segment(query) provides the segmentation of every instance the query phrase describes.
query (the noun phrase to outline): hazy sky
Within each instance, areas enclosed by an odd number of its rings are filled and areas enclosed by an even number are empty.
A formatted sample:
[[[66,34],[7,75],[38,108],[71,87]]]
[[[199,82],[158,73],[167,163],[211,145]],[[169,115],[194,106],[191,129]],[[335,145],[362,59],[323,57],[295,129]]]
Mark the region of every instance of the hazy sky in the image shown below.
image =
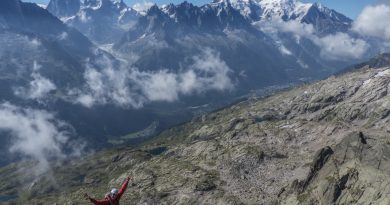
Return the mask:
[[[303,0],[301,1],[308,2],[319,2],[348,16],[349,17],[354,19],[360,12],[364,7],[375,2],[377,2],[377,0],[316,0],[318,1],[312,0]],[[181,2],[185,0],[146,0],[149,1],[154,2],[158,4],[174,3],[176,4]],[[201,5],[213,1],[211,0],[186,0],[193,3],[197,5]],[[133,5],[136,3],[140,3],[144,1],[142,0],[125,0],[125,2],[129,5]],[[23,0],[26,1],[30,1],[38,3],[46,4],[50,1],[48,0]]]

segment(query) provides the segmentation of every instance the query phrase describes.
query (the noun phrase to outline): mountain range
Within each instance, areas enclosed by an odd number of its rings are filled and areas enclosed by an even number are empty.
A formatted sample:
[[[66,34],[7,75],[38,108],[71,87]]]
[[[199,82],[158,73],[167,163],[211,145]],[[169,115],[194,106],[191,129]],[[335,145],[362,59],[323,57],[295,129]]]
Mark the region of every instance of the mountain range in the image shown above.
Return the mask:
[[[222,58],[233,71],[232,77],[239,81],[238,89],[245,93],[249,89],[254,89],[264,86],[297,81],[298,79],[317,78],[323,77],[351,63],[354,60],[319,58],[323,50],[314,42],[304,36],[298,41],[293,34],[281,32],[277,34],[270,34],[259,28],[259,24],[276,21],[287,22],[296,22],[300,25],[313,25],[315,36],[331,35],[348,29],[351,25],[352,20],[334,11],[317,4],[301,6],[307,9],[295,8],[301,5],[294,1],[282,1],[275,4],[272,11],[268,3],[253,1],[238,1],[234,3],[227,1],[217,1],[200,7],[187,2],[177,5],[170,4],[161,7],[152,6],[145,15],[140,17],[137,24],[128,31],[118,42],[114,44],[113,48],[125,57],[130,53],[135,53],[140,58],[134,63],[142,69],[157,69],[161,67],[176,70],[185,65],[186,57],[200,52],[207,47],[217,50]],[[255,11],[251,14],[242,15],[248,6]]]
[[[357,59],[367,59],[381,51],[376,44],[368,42],[365,37],[351,31],[353,21],[342,14],[318,3],[304,3],[294,0],[217,0],[202,6],[196,6],[187,2],[176,5],[170,4],[160,6],[154,5],[146,11],[137,11],[126,5],[123,1],[105,0],[84,1],[72,0],[63,1],[52,0],[46,9],[55,15],[68,25],[77,29],[101,47],[142,70],[156,71],[164,69],[175,72],[185,69],[193,63],[191,57],[202,54],[207,49],[215,50],[231,70],[229,77],[237,84],[236,88],[237,93],[242,94],[267,86],[279,84],[283,82],[296,82],[303,79],[316,79],[324,77],[356,62]],[[344,45],[333,45],[338,41],[345,41]]]
[[[126,176],[133,176],[135,180],[121,202],[128,204],[388,204],[389,152],[388,128],[389,116],[388,95],[390,54],[378,54],[388,49],[381,38],[357,30],[355,21],[338,12],[318,3],[305,3],[294,0],[218,0],[199,6],[185,1],[179,4],[152,5],[146,10],[133,9],[120,0],[51,0],[47,6],[15,0],[0,0],[0,140],[0,202],[7,204],[85,204],[82,194],[88,192],[102,198],[107,188],[118,186]]]
[[[122,1],[103,0],[90,2],[66,1],[69,6],[61,6],[54,0],[49,3],[48,10],[68,24],[82,31],[85,35],[99,43],[113,43],[115,50],[119,50],[125,57],[130,53],[140,56],[137,65],[144,69],[159,69],[160,67],[176,69],[184,59],[177,53],[168,53],[173,51],[182,50],[186,55],[195,53],[204,46],[215,47],[225,59],[237,56],[233,61],[241,58],[247,62],[261,64],[272,64],[272,61],[281,62],[278,58],[282,58],[290,66],[282,65],[272,65],[272,67],[280,67],[277,72],[289,75],[302,74],[301,68],[316,68],[310,75],[316,74],[324,76],[350,64],[357,59],[336,58],[332,56],[326,56],[321,48],[321,42],[312,38],[343,33],[348,33],[351,28],[353,21],[345,16],[320,4],[303,3],[293,0],[226,0],[216,1],[199,7],[187,2],[176,5],[170,4],[159,7],[155,5],[146,12],[138,12],[129,7]],[[228,62],[229,66],[233,68],[250,66],[241,62]],[[278,25],[282,27],[286,26],[291,28],[276,28],[277,34],[268,32],[266,27]],[[246,51],[251,52],[247,59],[238,56]],[[299,40],[295,38],[295,32],[304,32]],[[75,13],[68,12],[68,7],[80,9]],[[302,26],[304,31],[297,31],[292,26]],[[172,60],[160,54],[175,56]],[[270,57],[264,58],[266,51],[271,53]],[[372,53],[365,55],[361,53],[359,57],[369,57]],[[120,22],[130,25],[123,29]],[[97,40],[99,38],[111,38],[107,41]],[[161,62],[149,64],[156,58]],[[249,57],[260,58],[257,62]],[[186,41],[182,39],[190,39],[193,41]],[[326,59],[317,57],[323,55]],[[122,19],[125,14],[127,20]]]
[[[294,0],[222,0],[199,6],[187,2],[159,6],[155,5],[144,11],[138,11],[128,6],[122,0],[51,0],[46,8],[32,3],[26,3],[19,0],[2,0],[0,4],[0,70],[3,74],[0,78],[0,98],[2,102],[25,108],[53,113],[58,119],[68,124],[74,139],[81,138],[92,149],[100,149],[120,145],[143,142],[166,128],[190,120],[194,117],[230,104],[242,98],[259,95],[300,83],[324,78],[379,52],[378,44],[352,31],[353,21],[342,14],[319,4],[302,3]],[[0,164],[10,163],[8,145],[13,143],[12,133],[4,133]]]
[[[316,31],[320,34],[330,34],[338,32],[346,32],[352,26],[352,20],[340,13],[332,9],[326,7],[318,3],[304,3],[293,0],[264,0],[260,1],[252,0],[231,0],[230,2],[234,8],[240,11],[240,13],[252,22],[263,20],[281,19],[285,21],[297,21],[301,23],[309,24],[313,25]],[[229,0],[215,1],[219,3],[224,2],[229,2]]]

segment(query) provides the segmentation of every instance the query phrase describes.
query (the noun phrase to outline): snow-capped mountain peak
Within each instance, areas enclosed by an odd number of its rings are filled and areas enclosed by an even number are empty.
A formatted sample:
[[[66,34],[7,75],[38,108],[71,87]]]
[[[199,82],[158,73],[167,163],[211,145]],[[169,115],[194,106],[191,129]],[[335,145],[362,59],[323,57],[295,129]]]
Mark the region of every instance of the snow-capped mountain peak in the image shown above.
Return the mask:
[[[86,0],[83,5],[84,8],[90,8],[94,10],[96,10],[104,8],[111,9],[122,10],[127,8],[127,5],[122,1],[124,0]]]
[[[223,6],[230,6],[237,10],[247,19],[252,22],[263,21],[274,21],[272,20],[281,21],[289,21],[293,20],[302,23],[312,24],[319,33],[333,33],[339,31],[346,31],[352,23],[352,20],[341,14],[318,3],[306,3],[296,0],[215,0],[209,4],[215,7],[218,5]],[[336,30],[332,30],[333,27],[337,28]]]
[[[258,2],[262,9],[262,18],[264,19],[275,18],[281,18],[284,20],[295,19],[304,16],[312,5],[312,4],[308,3],[304,3],[298,2],[294,0],[261,0],[263,1],[258,1]]]
[[[45,4],[37,4],[38,6],[44,9],[48,8],[47,7],[47,5]]]
[[[340,13],[339,13],[334,10],[327,7],[320,3],[315,3],[311,6],[316,8],[323,13],[327,14],[330,17],[335,18],[335,19],[340,21],[344,21],[344,23],[350,23],[350,19],[348,18],[339,18],[342,17],[340,16],[345,17],[344,15],[340,15]]]
[[[294,19],[305,15],[309,9],[313,5],[309,3],[302,3],[298,1],[294,0],[216,0],[211,4],[231,4],[235,9],[239,10],[242,15],[249,19],[253,21],[257,21],[263,19],[269,19],[282,18],[283,20]]]
[[[83,1],[77,0],[50,0],[47,10],[59,18],[64,22],[69,25],[76,28],[96,43],[112,43],[119,38],[136,23],[139,15],[137,11],[126,5],[123,0],[87,0]]]

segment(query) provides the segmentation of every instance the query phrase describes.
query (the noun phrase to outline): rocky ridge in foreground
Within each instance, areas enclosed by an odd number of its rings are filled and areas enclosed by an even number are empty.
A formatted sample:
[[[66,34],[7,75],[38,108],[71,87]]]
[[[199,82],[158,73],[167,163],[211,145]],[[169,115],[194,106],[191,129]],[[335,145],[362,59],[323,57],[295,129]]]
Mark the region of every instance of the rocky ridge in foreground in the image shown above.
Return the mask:
[[[18,204],[62,204],[85,204],[82,194],[87,192],[101,198],[112,186],[118,186],[129,175],[135,178],[122,200],[122,204],[389,204],[390,189],[387,185],[390,181],[390,140],[389,136],[390,100],[388,93],[390,78],[390,67],[372,68],[367,66],[358,70],[308,85],[303,86],[262,99],[251,99],[202,117],[164,132],[154,140],[138,148],[125,148],[96,153],[81,160],[70,161],[59,167],[54,168],[52,173],[31,184],[24,184],[26,191],[17,190],[15,185],[21,184],[16,170],[20,169],[21,165],[8,166],[0,170],[0,196],[19,196]]]

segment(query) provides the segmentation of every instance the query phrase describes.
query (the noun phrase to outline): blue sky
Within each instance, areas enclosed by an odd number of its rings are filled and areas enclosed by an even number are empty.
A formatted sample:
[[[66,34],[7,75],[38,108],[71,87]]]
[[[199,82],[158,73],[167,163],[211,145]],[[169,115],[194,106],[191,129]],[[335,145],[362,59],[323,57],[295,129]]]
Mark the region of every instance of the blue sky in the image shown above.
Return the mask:
[[[366,6],[370,4],[372,4],[377,1],[375,0],[316,0],[318,1],[310,0],[303,0],[301,1],[308,2],[319,2],[325,5],[330,8],[334,9],[346,15],[351,18],[355,19],[362,9]],[[159,4],[171,3],[171,2],[176,4],[181,2],[185,0],[148,0],[150,1]],[[186,0],[188,1],[198,5],[201,5],[213,1],[211,0]],[[128,5],[132,5],[138,2],[143,2],[143,0],[125,0],[125,1]],[[33,2],[47,4],[49,0],[23,0],[26,1],[31,1]]]
[[[366,5],[374,4],[376,1],[374,0],[320,0],[316,1],[302,1],[305,2],[319,2],[327,6],[328,7],[333,9],[344,14],[353,19],[355,19]]]

